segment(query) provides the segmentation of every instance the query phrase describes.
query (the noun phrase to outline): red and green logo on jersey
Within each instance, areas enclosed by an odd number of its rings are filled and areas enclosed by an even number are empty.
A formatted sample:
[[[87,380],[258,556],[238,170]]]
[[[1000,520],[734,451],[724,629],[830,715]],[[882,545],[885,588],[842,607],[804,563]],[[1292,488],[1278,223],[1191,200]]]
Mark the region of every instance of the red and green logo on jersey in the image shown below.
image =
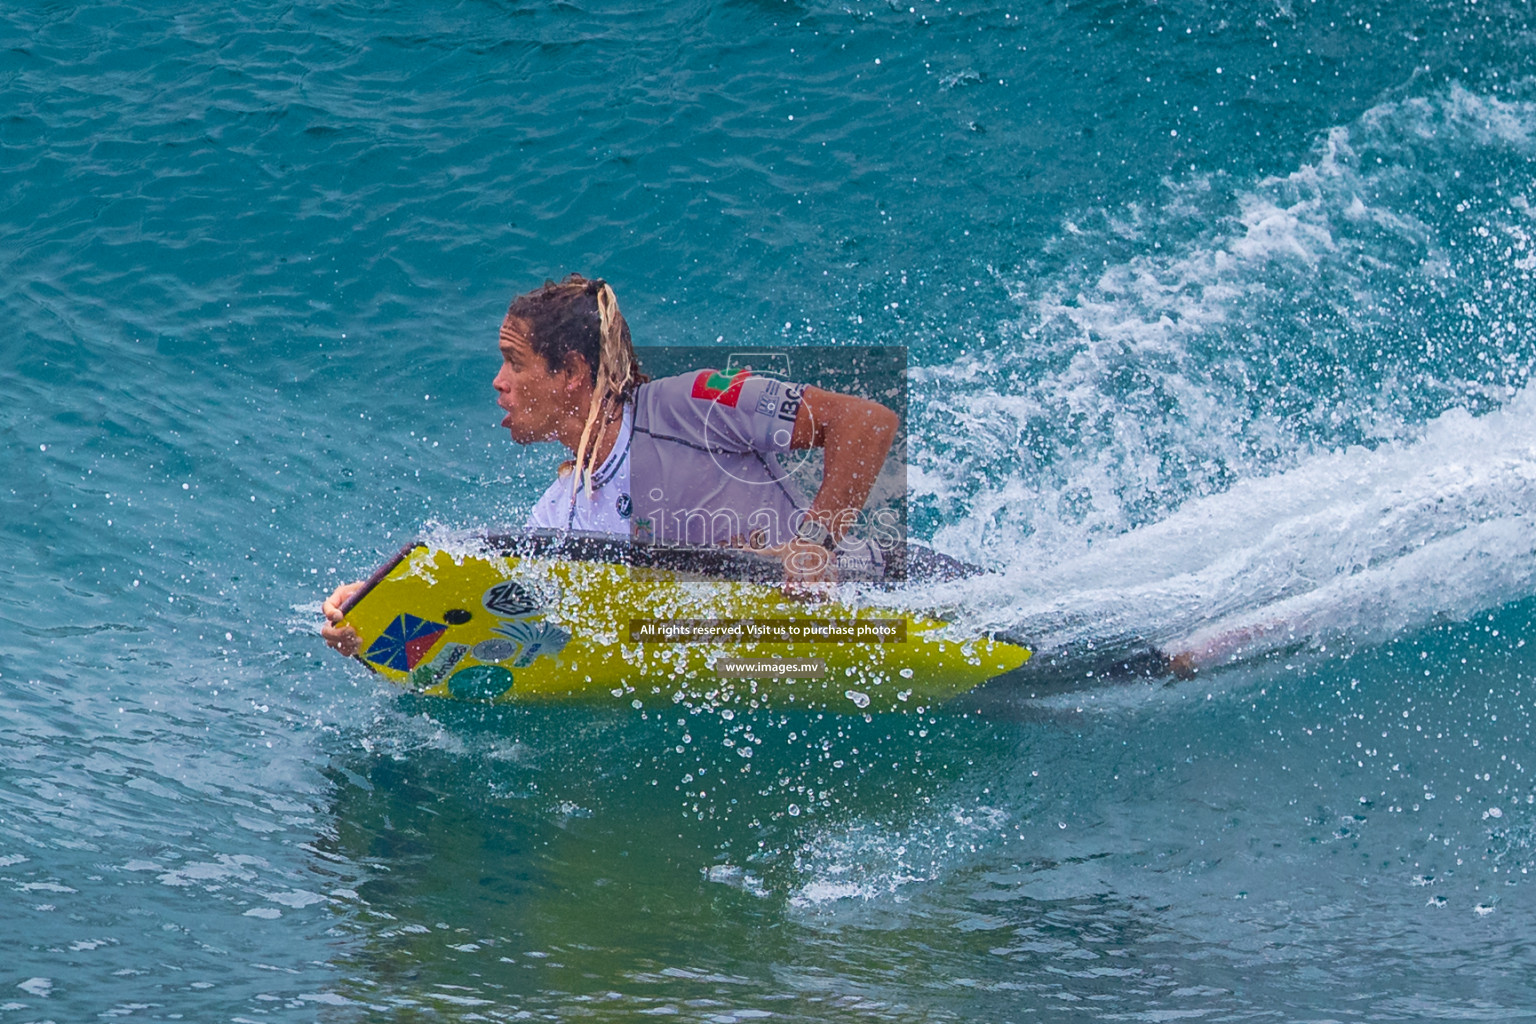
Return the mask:
[[[690,397],[714,402],[734,408],[737,404],[742,386],[751,375],[751,371],[744,369],[729,377],[719,371],[707,370],[700,371],[694,381]]]

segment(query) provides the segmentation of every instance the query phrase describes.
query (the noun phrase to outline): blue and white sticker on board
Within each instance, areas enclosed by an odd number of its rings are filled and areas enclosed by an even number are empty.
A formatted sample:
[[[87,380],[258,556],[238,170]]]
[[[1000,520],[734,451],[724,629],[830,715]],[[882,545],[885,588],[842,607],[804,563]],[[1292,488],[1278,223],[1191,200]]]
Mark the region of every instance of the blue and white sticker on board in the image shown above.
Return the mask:
[[[542,604],[531,589],[515,581],[509,580],[497,584],[486,591],[482,598],[482,603],[487,610],[498,617],[515,618],[527,615],[539,609]]]
[[[475,659],[483,663],[498,663],[515,658],[521,649],[521,644],[514,640],[499,637],[482,641],[474,646],[472,653]]]
[[[557,655],[566,647],[572,637],[565,631],[545,621],[527,619],[499,624],[493,631],[499,636],[518,645],[519,650],[514,663],[514,667],[525,667],[538,658]]]

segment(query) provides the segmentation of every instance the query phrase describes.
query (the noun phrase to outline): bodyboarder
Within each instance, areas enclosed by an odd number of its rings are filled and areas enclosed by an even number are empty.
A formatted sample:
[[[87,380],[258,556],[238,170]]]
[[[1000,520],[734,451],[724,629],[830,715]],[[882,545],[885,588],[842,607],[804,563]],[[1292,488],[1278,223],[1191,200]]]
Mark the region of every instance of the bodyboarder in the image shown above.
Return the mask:
[[[643,374],[611,286],[574,274],[514,298],[499,330],[500,368],[492,382],[504,426],[518,445],[557,440],[573,453],[527,517],[530,528],[624,536],[643,542],[746,547],[782,561],[787,592],[805,595],[836,579],[839,564],[879,562],[880,548],[854,530],[899,425],[896,413],[874,401],[740,370],[728,374],[706,369],[652,381]],[[345,622],[344,605],[363,583],[339,586],[323,603],[323,639],[342,654],[356,654],[359,637]],[[777,459],[787,451],[813,448],[823,449],[822,482],[807,503]]]

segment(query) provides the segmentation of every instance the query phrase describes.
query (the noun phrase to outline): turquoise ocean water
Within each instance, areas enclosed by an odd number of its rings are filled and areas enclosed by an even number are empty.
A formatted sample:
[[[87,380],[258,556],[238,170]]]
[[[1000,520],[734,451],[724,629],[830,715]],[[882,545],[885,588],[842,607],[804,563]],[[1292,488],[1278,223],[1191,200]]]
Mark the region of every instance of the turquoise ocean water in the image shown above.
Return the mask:
[[[1536,680],[1536,333],[1536,81],[1528,2],[1097,2],[261,3],[0,4],[0,1021],[745,1020],[839,1021],[1500,1020],[1531,1014],[1536,926]],[[896,344],[909,346],[913,532],[1001,574],[925,595],[976,628],[1009,626],[1038,641],[1038,676],[972,706],[894,716],[453,707],[406,699],[320,646],[318,598],[415,534],[517,523],[559,452],[509,446],[491,398],[495,328],[511,294],[573,269],[610,278],[641,344]],[[1101,654],[1151,642],[1195,646],[1236,631],[1253,638],[1239,662],[1172,686],[1099,680]]]

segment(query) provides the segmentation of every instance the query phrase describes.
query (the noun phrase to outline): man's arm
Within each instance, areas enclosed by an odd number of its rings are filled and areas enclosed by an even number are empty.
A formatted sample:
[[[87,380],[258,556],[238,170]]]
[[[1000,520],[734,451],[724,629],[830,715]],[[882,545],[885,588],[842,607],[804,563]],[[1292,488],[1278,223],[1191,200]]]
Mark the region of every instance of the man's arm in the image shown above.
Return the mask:
[[[838,540],[855,524],[884,463],[899,423],[896,413],[875,401],[806,386],[794,425],[790,447],[797,449],[820,447],[824,450],[823,481],[809,509],[813,516],[831,530]]]
[[[824,453],[822,483],[808,510],[812,518],[826,526],[834,540],[841,540],[855,525],[886,458],[899,421],[895,413],[874,401],[806,386],[794,424],[790,447],[798,449],[821,447]],[[836,571],[830,552],[820,545],[806,540],[792,539],[775,552],[785,561],[787,587],[792,593],[809,584],[836,582]]]

